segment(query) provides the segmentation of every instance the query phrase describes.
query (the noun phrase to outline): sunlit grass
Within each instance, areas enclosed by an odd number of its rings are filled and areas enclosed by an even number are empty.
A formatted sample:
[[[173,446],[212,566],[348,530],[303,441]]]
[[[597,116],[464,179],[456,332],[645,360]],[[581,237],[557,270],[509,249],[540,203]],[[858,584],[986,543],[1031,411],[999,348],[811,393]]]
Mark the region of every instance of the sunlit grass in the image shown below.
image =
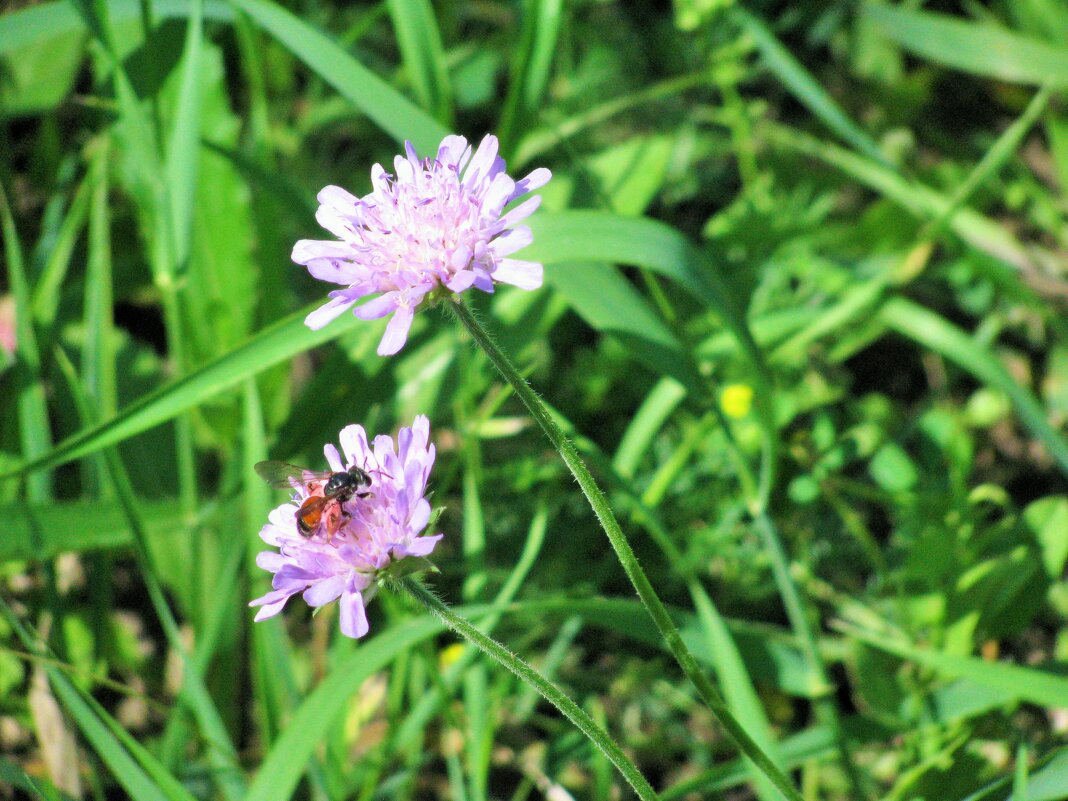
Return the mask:
[[[459,799],[632,796],[628,783],[666,799],[782,796],[737,750],[670,654],[690,653],[729,715],[809,799],[1055,799],[1065,797],[1068,515],[1068,329],[1063,320],[1068,124],[1063,98],[1068,12],[1054,0],[917,10],[914,5],[676,4],[653,13],[618,4],[280,4],[266,0],[84,3],[40,3],[0,15],[0,215],[7,303],[0,302],[0,476],[0,743],[0,782],[41,797]],[[403,352],[386,360],[374,353],[384,325],[344,315],[317,332],[302,323],[324,291],[288,258],[297,239],[320,236],[313,198],[328,183],[367,193],[370,164],[389,164],[405,138],[425,155],[450,131],[474,141],[496,132],[512,175],[552,168],[526,258],[545,263],[545,287],[471,299],[478,316],[538,395],[520,399],[447,313],[419,313]],[[417,414],[429,415],[439,456],[430,484],[443,538],[426,581],[457,615],[444,620],[494,655],[464,644],[403,593],[382,592],[370,608],[371,633],[358,643],[339,635],[336,606],[312,616],[299,603],[255,627],[246,604],[269,586],[254,561],[267,512],[283,500],[252,469],[265,458],[323,467],[322,446],[349,422],[393,433]],[[681,642],[666,646],[576,485],[522,402],[538,404],[588,466]],[[465,628],[473,623],[546,677],[508,673],[508,653]]]

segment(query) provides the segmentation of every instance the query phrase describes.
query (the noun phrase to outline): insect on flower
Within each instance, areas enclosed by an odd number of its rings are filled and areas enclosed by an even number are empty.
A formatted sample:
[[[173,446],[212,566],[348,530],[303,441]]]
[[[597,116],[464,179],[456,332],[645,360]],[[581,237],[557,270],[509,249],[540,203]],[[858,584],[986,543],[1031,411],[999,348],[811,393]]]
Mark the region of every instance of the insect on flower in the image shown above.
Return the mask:
[[[256,472],[273,488],[296,490],[302,487],[309,494],[294,515],[299,532],[305,537],[312,537],[321,531],[329,543],[339,530],[347,515],[342,505],[354,497],[363,498],[369,497],[371,493],[365,490],[373,483],[370,474],[355,464],[343,471],[314,471],[281,461],[261,461],[255,465]]]
[[[420,414],[409,427],[401,427],[396,436],[378,435],[370,443],[362,425],[347,425],[339,434],[341,452],[331,443],[323,447],[329,471],[317,472],[280,462],[261,462],[255,470],[273,486],[293,490],[294,497],[271,512],[259,535],[271,548],[257,554],[256,565],[272,574],[270,591],[249,603],[258,609],[255,619],[261,622],[280,613],[290,598],[298,594],[314,609],[339,599],[341,633],[358,639],[369,631],[365,605],[377,591],[381,579],[399,571],[428,569],[427,559],[443,535],[426,533],[433,512],[426,497],[428,480],[436,453],[430,438],[429,420]]]

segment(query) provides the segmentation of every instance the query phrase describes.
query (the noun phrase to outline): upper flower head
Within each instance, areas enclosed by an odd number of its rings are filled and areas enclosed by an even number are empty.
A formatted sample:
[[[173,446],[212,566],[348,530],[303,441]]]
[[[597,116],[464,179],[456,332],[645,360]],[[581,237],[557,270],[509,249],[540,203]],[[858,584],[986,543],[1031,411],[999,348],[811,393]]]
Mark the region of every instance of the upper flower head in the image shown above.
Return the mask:
[[[373,192],[359,199],[338,186],[326,186],[319,194],[318,222],[341,241],[300,240],[291,256],[315,277],[345,287],[329,293],[331,300],[305,318],[307,326],[318,330],[364,297],[379,292],[383,295],[353,310],[360,319],[374,319],[393,313],[377,351],[381,356],[396,353],[405,343],[415,309],[428,293],[442,285],[457,294],[472,286],[491,293],[494,283],[506,283],[533,290],[542,284],[542,264],[507,257],[533,240],[529,227],[517,224],[536,210],[541,198],[535,195],[502,215],[506,205],[547,183],[551,176],[549,169],[538,168],[518,182],[507,176],[495,136],[487,135],[473,155],[465,137],[450,135],[441,142],[436,157],[419,160],[410,142],[405,143],[406,157],[396,156],[393,176],[376,163],[371,172]]]
[[[331,470],[339,473],[356,466],[372,478],[367,493],[354,494],[337,508],[332,507],[337,531],[312,531],[310,536],[301,534],[296,515],[306,499],[323,493],[321,484],[294,482],[294,500],[274,509],[259,536],[279,551],[263,551],[257,557],[258,566],[273,573],[272,590],[249,604],[261,607],[254,620],[259,621],[278,614],[292,595],[302,591],[305,602],[316,608],[340,598],[340,630],[349,637],[361,637],[368,631],[364,593],[373,590],[377,578],[394,562],[409,556],[424,557],[431,553],[442,535],[420,536],[430,520],[431,508],[425,497],[427,479],[435,457],[435,447],[429,443],[429,420],[420,414],[409,428],[400,428],[395,449],[393,438],[380,434],[370,447],[363,427],[350,424],[338,435],[345,461],[331,443],[323,448]]]

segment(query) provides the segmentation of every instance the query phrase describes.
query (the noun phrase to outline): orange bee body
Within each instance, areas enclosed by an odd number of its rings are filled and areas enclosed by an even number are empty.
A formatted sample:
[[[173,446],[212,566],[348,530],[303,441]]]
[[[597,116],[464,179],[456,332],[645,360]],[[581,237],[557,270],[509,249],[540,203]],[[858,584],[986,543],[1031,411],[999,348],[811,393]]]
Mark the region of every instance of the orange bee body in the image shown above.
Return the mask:
[[[337,534],[347,516],[342,504],[355,497],[367,497],[370,493],[365,490],[371,485],[371,476],[359,467],[353,466],[344,471],[312,471],[292,464],[276,461],[265,461],[255,464],[255,471],[274,488],[294,490],[302,486],[309,495],[295,513],[297,527],[302,536],[310,538],[319,533],[324,533],[328,542]]]

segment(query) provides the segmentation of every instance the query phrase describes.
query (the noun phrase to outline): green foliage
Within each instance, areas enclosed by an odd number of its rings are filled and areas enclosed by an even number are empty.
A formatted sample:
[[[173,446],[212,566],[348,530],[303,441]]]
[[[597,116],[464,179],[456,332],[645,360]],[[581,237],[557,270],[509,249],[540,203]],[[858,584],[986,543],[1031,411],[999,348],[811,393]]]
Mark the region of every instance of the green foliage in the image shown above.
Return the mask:
[[[398,357],[374,354],[383,327],[345,315],[317,333],[302,324],[325,290],[288,260],[296,239],[320,236],[313,197],[327,183],[365,194],[373,162],[389,164],[405,138],[429,156],[445,133],[499,133],[512,176],[544,164],[553,170],[525,257],[546,264],[545,288],[529,293],[507,288],[470,301],[590,466],[684,642],[742,726],[811,798],[1055,801],[1068,785],[1064,711],[1068,706],[1068,326],[1064,321],[1068,164],[1068,14],[1059,2],[790,4],[685,1],[654,11],[623,3],[500,3],[85,0],[8,4],[0,18],[0,393],[0,742],[0,783],[46,799],[72,796],[51,759],[63,727],[75,735],[82,778],[94,797],[181,799],[630,797],[609,759],[632,761],[663,799],[780,796],[733,748],[672,659],[568,475],[520,403],[449,316],[425,309]],[[537,668],[623,749],[606,756],[530,688],[396,593],[377,594],[369,637],[357,644],[338,635],[336,608],[311,616],[295,601],[285,615],[254,625],[245,603],[267,589],[257,533],[279,498],[251,469],[268,457],[322,466],[321,447],[349,422],[389,432],[427,413],[439,454],[431,484],[444,538],[427,579],[464,615]]]

